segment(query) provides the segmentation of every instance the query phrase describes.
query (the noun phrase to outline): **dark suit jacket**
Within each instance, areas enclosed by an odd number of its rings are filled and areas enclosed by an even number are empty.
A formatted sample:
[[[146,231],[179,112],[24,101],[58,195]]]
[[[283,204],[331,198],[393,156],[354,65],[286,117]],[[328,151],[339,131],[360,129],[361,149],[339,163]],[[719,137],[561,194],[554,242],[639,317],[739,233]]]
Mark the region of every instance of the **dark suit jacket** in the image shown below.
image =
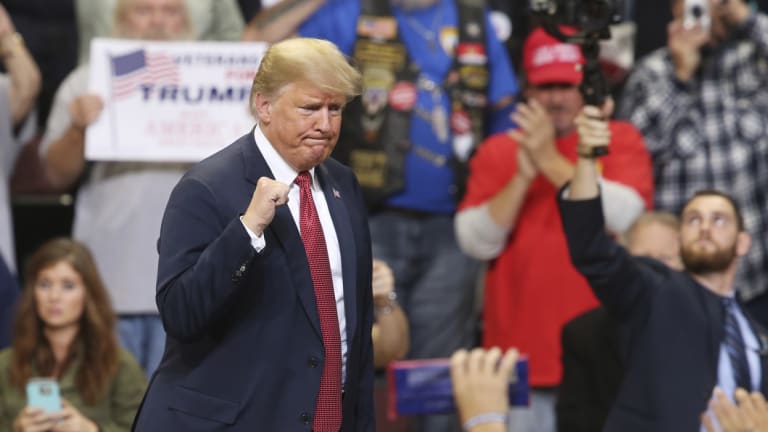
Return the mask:
[[[678,272],[653,259],[632,257],[605,234],[600,199],[576,201],[560,200],[560,210],[572,260],[575,266],[588,280],[596,295],[606,308],[622,320],[630,338],[625,377],[616,402],[606,422],[605,430],[620,432],[698,432],[700,425],[700,414],[706,410],[708,401],[716,384],[719,352],[723,336],[723,313],[720,297],[699,284],[686,273]],[[766,356],[761,355],[762,391],[768,390],[768,362]],[[753,326],[758,339],[764,346],[768,336],[763,329]]]
[[[619,325],[604,307],[597,307],[579,315],[564,325],[561,336],[563,375],[558,391],[558,398],[556,406],[557,430],[561,432],[600,432],[615,401],[623,375],[623,365]]]
[[[310,431],[324,359],[324,351],[312,281],[303,244],[287,204],[278,208],[274,219],[264,232],[267,247],[257,254],[239,218],[248,205],[259,177],[273,176],[250,133],[191,169],[173,190],[164,215],[159,242],[158,307],[168,336],[164,357],[152,380],[134,425],[136,431]],[[343,432],[374,430],[373,403],[371,249],[366,213],[357,182],[350,170],[330,158],[315,169],[327,200],[341,250],[348,351],[343,403]]]

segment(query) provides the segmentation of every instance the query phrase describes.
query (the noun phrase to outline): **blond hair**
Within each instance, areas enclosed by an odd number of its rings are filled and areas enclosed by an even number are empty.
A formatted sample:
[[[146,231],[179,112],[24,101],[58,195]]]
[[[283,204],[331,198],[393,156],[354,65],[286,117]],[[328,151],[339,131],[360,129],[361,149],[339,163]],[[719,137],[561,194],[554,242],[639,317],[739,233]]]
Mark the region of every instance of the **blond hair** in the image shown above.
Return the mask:
[[[621,236],[620,241],[625,247],[629,247],[633,241],[633,237],[640,227],[654,224],[658,224],[671,229],[675,232],[678,232],[680,228],[680,222],[678,217],[672,213],[664,211],[648,211],[641,214]]]
[[[250,96],[250,102],[252,106],[256,94],[261,94],[268,97],[276,97],[289,84],[299,82],[305,82],[331,93],[345,95],[348,100],[360,94],[361,78],[359,71],[352,66],[345,55],[332,43],[326,40],[311,38],[291,38],[272,45],[265,54],[254,79]]]

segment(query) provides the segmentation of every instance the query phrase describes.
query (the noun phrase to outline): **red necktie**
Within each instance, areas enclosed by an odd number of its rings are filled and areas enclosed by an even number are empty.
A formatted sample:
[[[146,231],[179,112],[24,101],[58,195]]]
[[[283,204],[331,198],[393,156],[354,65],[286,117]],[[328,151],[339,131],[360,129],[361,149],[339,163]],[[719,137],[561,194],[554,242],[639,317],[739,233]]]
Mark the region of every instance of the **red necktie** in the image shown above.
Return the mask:
[[[341,343],[335,297],[327,249],[322,228],[313,199],[311,188],[312,178],[308,172],[301,172],[294,182],[300,186],[300,231],[308,260],[318,309],[325,356],[313,425],[314,432],[338,432],[341,427],[341,400],[342,396],[341,381],[342,368]]]

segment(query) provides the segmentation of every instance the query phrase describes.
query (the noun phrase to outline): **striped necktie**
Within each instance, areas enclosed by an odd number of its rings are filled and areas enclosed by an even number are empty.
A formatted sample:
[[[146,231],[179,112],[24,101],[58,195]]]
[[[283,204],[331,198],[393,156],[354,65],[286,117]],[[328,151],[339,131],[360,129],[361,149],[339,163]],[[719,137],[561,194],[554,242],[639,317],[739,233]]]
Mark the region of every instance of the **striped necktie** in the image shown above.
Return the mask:
[[[734,376],[736,386],[744,389],[748,391],[752,390],[749,367],[747,359],[745,344],[736,315],[737,303],[731,298],[723,298],[724,316],[724,327],[725,333],[723,343],[732,365]]]

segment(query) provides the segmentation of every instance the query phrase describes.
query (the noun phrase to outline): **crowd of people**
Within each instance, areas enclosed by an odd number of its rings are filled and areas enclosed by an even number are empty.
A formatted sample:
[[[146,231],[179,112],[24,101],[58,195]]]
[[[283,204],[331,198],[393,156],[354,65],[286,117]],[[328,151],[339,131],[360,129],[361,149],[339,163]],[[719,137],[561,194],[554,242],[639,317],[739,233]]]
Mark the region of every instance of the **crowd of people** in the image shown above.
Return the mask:
[[[581,47],[551,35],[531,19],[530,30],[515,42],[521,10],[495,11],[482,2],[459,0],[109,0],[70,0],[68,12],[79,30],[70,57],[49,68],[40,67],[53,59],[39,44],[63,32],[45,34],[28,19],[36,3],[0,5],[0,320],[0,404],[0,429],[13,431],[258,430],[362,431],[395,427],[375,417],[374,394],[388,365],[399,359],[449,358],[457,414],[413,417],[407,427],[424,432],[721,431],[768,431],[768,251],[768,78],[768,17],[746,0],[704,0],[708,19],[692,24],[685,19],[688,0],[670,0],[666,44],[637,60],[617,94],[599,107],[586,104],[582,86],[585,60]],[[270,43],[254,78],[249,101],[254,128],[200,163],[92,161],[86,157],[86,132],[103,114],[110,99],[89,90],[89,43],[96,36],[148,41],[234,40]],[[16,260],[9,181],[19,153],[31,142],[48,186],[76,193],[72,230]],[[27,382],[40,376],[54,379],[60,388],[61,408],[52,412],[28,405]],[[529,406],[510,407],[506,390],[521,355],[528,359]],[[575,23],[563,23],[561,34],[579,33]]]

